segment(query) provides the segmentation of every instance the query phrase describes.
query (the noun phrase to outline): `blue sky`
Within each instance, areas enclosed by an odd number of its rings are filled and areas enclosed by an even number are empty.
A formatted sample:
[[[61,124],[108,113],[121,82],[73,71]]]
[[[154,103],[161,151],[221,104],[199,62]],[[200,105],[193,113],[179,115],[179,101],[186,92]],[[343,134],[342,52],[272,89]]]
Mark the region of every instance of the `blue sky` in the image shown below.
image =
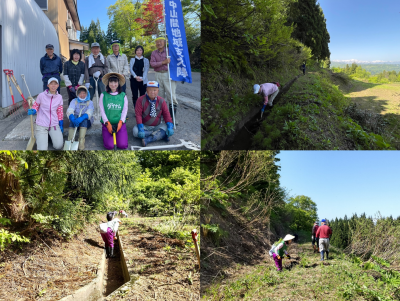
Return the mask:
[[[400,1],[396,0],[318,0],[324,12],[325,17],[327,21],[327,28],[330,35],[330,42],[329,46],[331,53],[331,60],[347,60],[352,59],[372,61],[378,60],[385,61],[400,61],[400,53],[398,50],[400,47]]]
[[[280,176],[281,186],[286,187],[291,196],[302,195],[310,197],[317,205],[319,219],[326,218],[344,217],[345,213],[349,217],[354,213],[360,214],[364,212],[368,215],[374,216],[379,211],[384,216],[391,216],[396,217],[400,215],[400,151],[281,151],[277,157],[282,160],[277,164],[281,166]]]
[[[90,24],[91,20],[97,21],[97,17],[99,19],[102,30],[106,33],[108,28],[109,18],[107,14],[107,7],[111,6],[111,5],[115,4],[116,0],[100,0],[92,1],[82,0],[78,0],[77,5],[78,3],[78,12],[80,20],[81,26],[88,27]]]

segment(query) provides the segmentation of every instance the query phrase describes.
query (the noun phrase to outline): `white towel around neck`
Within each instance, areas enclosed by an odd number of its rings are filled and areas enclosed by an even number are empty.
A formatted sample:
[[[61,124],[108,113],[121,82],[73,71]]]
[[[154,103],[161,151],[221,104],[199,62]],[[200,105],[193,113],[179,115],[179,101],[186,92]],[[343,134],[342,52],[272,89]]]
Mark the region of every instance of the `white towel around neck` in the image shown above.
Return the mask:
[[[95,61],[94,60],[94,56],[92,52],[89,56],[88,62],[89,64],[88,68],[91,68]],[[100,59],[103,64],[104,64],[104,56],[100,53],[99,52]]]

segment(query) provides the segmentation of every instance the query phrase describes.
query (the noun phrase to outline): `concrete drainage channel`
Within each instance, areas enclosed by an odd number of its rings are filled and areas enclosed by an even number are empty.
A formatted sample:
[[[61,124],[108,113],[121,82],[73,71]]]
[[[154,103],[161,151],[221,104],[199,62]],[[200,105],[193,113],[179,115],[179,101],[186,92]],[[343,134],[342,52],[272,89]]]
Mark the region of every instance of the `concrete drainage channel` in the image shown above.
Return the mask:
[[[105,259],[105,249],[97,271],[97,277],[92,282],[81,288],[74,293],[63,298],[58,301],[100,301],[117,293],[128,290],[128,285],[124,285],[128,282],[132,285],[132,280],[127,267],[121,238],[117,232],[118,243],[115,247],[115,258]],[[136,281],[139,277],[133,277]],[[106,273],[107,277],[104,277]]]
[[[257,129],[260,122],[261,105],[259,105],[249,111],[236,126],[234,132],[223,140],[216,149],[223,150],[246,150],[251,148],[252,140],[251,142],[252,135],[251,131]],[[284,85],[274,101],[274,104],[279,103],[280,97],[288,91],[292,85],[301,75],[299,75]],[[268,116],[269,112],[267,110],[264,114],[263,119],[264,119]]]

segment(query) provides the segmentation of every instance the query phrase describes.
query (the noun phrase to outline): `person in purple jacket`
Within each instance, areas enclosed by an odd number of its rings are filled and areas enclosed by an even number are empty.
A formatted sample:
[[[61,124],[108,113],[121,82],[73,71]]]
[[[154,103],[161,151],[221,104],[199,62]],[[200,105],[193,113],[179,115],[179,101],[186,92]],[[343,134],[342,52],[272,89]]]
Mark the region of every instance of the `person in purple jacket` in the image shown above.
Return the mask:
[[[274,83],[265,83],[260,85],[256,84],[253,86],[254,92],[254,94],[261,94],[264,99],[264,104],[261,111],[264,112],[264,111],[267,106],[272,107],[273,105],[273,101],[279,92],[280,83],[276,82]]]
[[[64,143],[63,138],[63,101],[62,96],[58,93],[59,83],[57,78],[53,77],[48,80],[47,89],[38,95],[36,100],[33,104],[31,109],[28,110],[28,115],[36,115],[37,113],[35,134],[37,145],[37,150],[48,150],[48,136],[50,136],[54,149],[62,149]]]

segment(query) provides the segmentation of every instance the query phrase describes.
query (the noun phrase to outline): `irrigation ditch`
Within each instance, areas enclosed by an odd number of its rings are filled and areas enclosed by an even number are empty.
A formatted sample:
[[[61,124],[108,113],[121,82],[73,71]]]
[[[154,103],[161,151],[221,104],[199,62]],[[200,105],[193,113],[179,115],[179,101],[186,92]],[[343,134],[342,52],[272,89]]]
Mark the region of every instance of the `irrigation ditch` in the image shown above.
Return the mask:
[[[115,257],[113,258],[106,259],[105,249],[97,270],[97,276],[93,281],[71,294],[59,300],[60,301],[99,301],[118,293],[119,292],[129,289],[125,285],[126,283],[131,282],[131,277],[125,260],[125,256],[121,236],[117,233],[118,242],[115,246]],[[139,279],[134,276],[134,280]]]
[[[262,120],[264,119],[268,117],[271,111],[267,109],[264,113],[261,120],[260,112],[261,114],[260,106],[258,105],[250,110],[242,119],[236,126],[235,131],[224,139],[216,149],[223,150],[247,150],[251,149],[252,141],[251,142],[252,137],[256,132]],[[284,94],[288,91],[293,84],[301,75],[301,73],[287,83],[282,87],[280,92],[276,97],[274,101],[274,105],[276,105]]]

